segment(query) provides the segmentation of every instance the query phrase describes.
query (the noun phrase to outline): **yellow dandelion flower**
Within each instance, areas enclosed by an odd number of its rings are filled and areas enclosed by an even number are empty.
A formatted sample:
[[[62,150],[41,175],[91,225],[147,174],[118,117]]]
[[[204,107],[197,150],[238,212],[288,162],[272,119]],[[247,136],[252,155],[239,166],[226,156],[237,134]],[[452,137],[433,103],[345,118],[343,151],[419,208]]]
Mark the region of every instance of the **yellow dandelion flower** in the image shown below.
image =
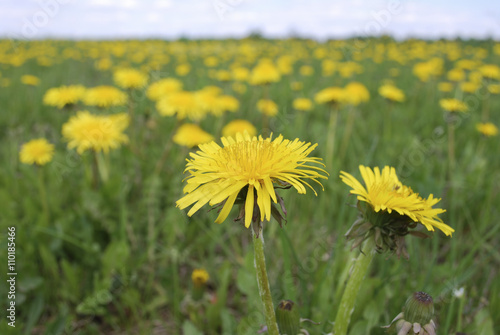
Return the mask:
[[[486,64],[484,65],[483,65],[478,69],[482,75],[483,76],[487,78],[494,79],[500,79],[500,68],[498,65],[492,64]]]
[[[453,89],[453,84],[448,82],[442,82],[438,83],[438,90],[442,92],[451,92]]]
[[[178,91],[180,92],[175,92],[161,99],[157,102],[156,107],[160,115],[167,116],[171,116],[175,115],[181,120],[187,118],[194,121],[198,121],[204,118],[206,113],[204,109],[200,106],[199,101],[194,93],[186,91]]]
[[[85,151],[91,149],[97,152],[101,151],[108,153],[110,149],[117,149],[120,145],[128,142],[128,137],[122,132],[128,127],[129,121],[129,116],[124,113],[109,115],[95,115],[91,114],[87,111],[79,111],[76,115],[72,117],[63,125],[62,130],[63,137],[67,140],[69,149],[76,148],[78,153],[81,154]]]
[[[114,82],[119,86],[125,89],[138,89],[142,88],[146,86],[148,80],[148,76],[144,73],[138,70],[131,68],[126,68],[124,69],[120,69],[114,72],[113,77]]]
[[[306,98],[297,98],[293,100],[293,108],[300,111],[309,111],[312,109],[313,105],[312,101],[310,99]]]
[[[228,95],[222,95],[217,97],[217,103],[219,106],[219,110],[223,112],[235,112],[239,109],[240,105],[239,101],[235,97]]]
[[[78,85],[71,85],[69,86],[63,86],[49,89],[45,94],[43,98],[43,102],[45,105],[58,107],[59,108],[63,108],[64,106],[71,105],[75,104],[83,98],[86,91],[85,87]]]
[[[244,67],[237,67],[232,69],[232,78],[237,81],[244,81],[248,80],[250,73],[249,69]]]
[[[403,102],[405,99],[405,95],[403,91],[396,87],[392,85],[388,84],[380,86],[378,91],[381,96],[387,99],[392,101]]]
[[[245,120],[238,119],[230,122],[225,126],[223,127],[222,131],[222,135],[225,137],[236,137],[237,132],[242,134],[246,132],[252,137],[256,135],[257,131],[255,127],[249,121]]]
[[[174,92],[178,92],[178,91],[182,90],[183,83],[177,79],[173,78],[165,78],[150,84],[146,92],[147,97],[151,100],[156,101],[160,100],[161,98],[166,96]]]
[[[277,82],[281,79],[281,75],[278,69],[271,61],[267,59],[263,59],[253,68],[249,80],[252,85],[261,85],[268,84],[273,82]]]
[[[199,145],[200,150],[195,153],[191,153],[185,170],[190,174],[186,179],[187,185],[183,188],[186,195],[176,202],[177,206],[182,209],[194,204],[187,214],[191,216],[203,206],[208,203],[212,206],[223,203],[224,204],[215,222],[222,223],[228,216],[239,194],[245,198],[245,206],[244,222],[247,229],[250,225],[256,209],[256,215],[262,221],[271,219],[271,200],[276,204],[278,200],[273,184],[283,185],[288,184],[295,188],[301,195],[306,193],[305,185],[314,190],[304,179],[310,179],[321,185],[319,178],[326,179],[326,171],[316,166],[306,165],[310,163],[320,164],[320,158],[307,157],[318,145],[302,142],[297,139],[293,141],[283,139],[281,135],[273,141],[271,137],[265,139],[238,133],[235,138],[229,137],[222,137],[223,148],[214,142]]]
[[[348,173],[342,171],[340,176],[343,182],[353,189],[349,193],[357,195],[357,199],[366,203],[370,206],[375,213],[384,212],[391,214],[393,211],[410,219],[414,222],[423,224],[430,231],[434,231],[434,228],[438,228],[449,237],[455,231],[443,222],[438,216],[438,214],[445,213],[445,209],[435,208],[431,207],[441,200],[430,195],[427,199],[420,197],[418,193],[414,193],[411,188],[402,184],[399,180],[393,167],[385,166],[381,171],[377,166],[373,170],[360,164],[359,169],[365,185],[364,187],[358,180]]]
[[[246,92],[247,88],[245,84],[238,82],[236,82],[232,84],[232,87],[233,91],[238,92],[236,93],[242,94]]]
[[[257,109],[262,113],[269,116],[274,116],[278,114],[278,108],[277,104],[273,101],[269,99],[260,99],[257,103]]]
[[[350,104],[356,106],[363,102],[367,102],[370,98],[370,95],[368,89],[362,84],[358,82],[352,82],[348,84],[344,87],[345,93],[345,102]]]
[[[338,87],[328,87],[318,92],[315,96],[315,100],[316,102],[321,104],[328,103],[340,103],[345,102],[346,93],[344,88]]]
[[[460,82],[460,87],[463,92],[469,93],[473,93],[477,91],[480,87],[480,84],[479,84],[475,82],[462,82],[461,84]]]
[[[190,148],[197,146],[200,144],[211,142],[214,139],[212,135],[208,133],[201,129],[198,125],[194,124],[182,124],[177,130],[173,138],[174,143],[183,146]]]
[[[294,91],[299,91],[303,89],[303,84],[302,82],[294,81],[290,83],[290,88]]]
[[[300,67],[299,72],[302,76],[310,76],[314,74],[314,68],[312,66],[308,65],[304,65]]]
[[[231,72],[230,72],[226,70],[220,70],[216,72],[215,77],[218,80],[224,82],[230,81],[232,77]]]
[[[447,76],[448,80],[456,82],[459,82],[465,80],[465,73],[462,69],[458,68],[451,69],[453,70],[448,71]]]
[[[482,134],[487,137],[491,137],[499,135],[498,134],[498,129],[493,123],[487,122],[489,123],[479,123],[476,125],[476,129]]]
[[[31,75],[23,75],[21,78],[21,82],[26,85],[33,86],[37,86],[40,84],[40,80],[38,77]]]
[[[185,63],[177,66],[175,70],[177,75],[181,76],[185,76],[191,71],[191,67],[189,64]]]
[[[209,280],[209,276],[208,272],[204,269],[194,269],[191,276],[192,281],[194,285],[194,286],[199,287],[203,285]]]
[[[462,101],[452,98],[450,99],[441,99],[439,102],[442,109],[448,112],[466,112],[468,109],[467,104]]]
[[[54,153],[54,145],[50,143],[44,138],[38,138],[30,141],[22,145],[19,155],[20,157],[20,161],[25,164],[31,164],[44,165],[52,160]]]
[[[103,86],[99,86],[87,89],[83,97],[83,101],[85,105],[90,106],[97,106],[103,108],[108,108],[114,106],[122,106],[126,104],[128,100],[127,95],[123,92],[115,87],[102,85]]]
[[[487,86],[488,91],[492,94],[500,94],[500,84],[491,84]]]

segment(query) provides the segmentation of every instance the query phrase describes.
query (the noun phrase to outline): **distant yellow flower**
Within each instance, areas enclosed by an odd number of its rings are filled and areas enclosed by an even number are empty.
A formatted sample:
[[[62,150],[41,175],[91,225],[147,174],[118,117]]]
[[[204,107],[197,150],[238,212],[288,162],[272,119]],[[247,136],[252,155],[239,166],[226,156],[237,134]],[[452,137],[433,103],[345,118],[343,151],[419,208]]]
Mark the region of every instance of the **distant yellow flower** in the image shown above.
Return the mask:
[[[21,82],[26,85],[33,86],[38,86],[40,82],[40,80],[38,77],[31,75],[23,75],[21,78]]]
[[[442,92],[451,92],[453,89],[453,84],[448,82],[442,82],[438,83],[438,90]]]
[[[250,121],[237,119],[230,122],[227,125],[223,127],[222,131],[222,135],[225,137],[236,137],[237,132],[242,134],[246,132],[251,136],[256,136],[257,132],[256,128],[249,122]]]
[[[97,60],[94,65],[95,68],[102,71],[109,70],[113,64],[112,63],[111,59],[107,58],[104,58]]]
[[[63,108],[64,106],[69,105],[75,104],[82,99],[85,93],[85,87],[78,85],[71,85],[69,86],[63,86],[49,89],[45,94],[43,98],[43,102],[45,105],[54,106],[59,108]]]
[[[304,65],[300,67],[299,72],[302,76],[310,76],[314,74],[314,68],[312,66],[308,65]]]
[[[173,78],[165,78],[150,84],[146,92],[147,97],[153,101],[157,101],[169,94],[175,92],[182,91],[183,83],[177,79]]]
[[[233,91],[238,92],[236,93],[242,94],[246,92],[247,88],[245,84],[238,82],[236,82],[232,84],[232,87]]]
[[[460,82],[460,87],[463,92],[469,93],[473,93],[477,91],[480,87],[480,84],[473,82],[462,82],[461,84]]]
[[[250,72],[248,68],[242,67],[237,67],[233,69],[232,70],[232,78],[237,81],[245,81],[249,78]]]
[[[326,103],[342,103],[346,101],[346,90],[340,87],[328,87],[318,92],[315,96],[315,100],[316,102],[321,104]]]
[[[405,99],[405,95],[403,91],[396,87],[392,85],[388,84],[381,86],[378,91],[381,96],[387,99],[392,101],[403,102]]]
[[[303,86],[303,83],[301,82],[294,81],[290,83],[290,88],[294,91],[298,91],[302,90]]]
[[[229,71],[225,70],[220,70],[216,72],[215,77],[218,80],[224,82],[230,81],[232,77],[231,73]]]
[[[222,137],[223,148],[214,142],[199,145],[200,150],[191,154],[185,170],[190,174],[186,179],[187,184],[183,190],[186,195],[175,203],[181,210],[193,204],[195,205],[188,211],[188,216],[192,215],[207,203],[212,206],[219,204],[224,204],[215,222],[222,223],[228,216],[239,194],[244,198],[244,223],[247,229],[250,225],[254,214],[262,221],[271,219],[271,199],[276,205],[278,201],[273,183],[282,186],[286,184],[293,186],[301,195],[306,193],[305,185],[312,188],[304,179],[310,179],[318,183],[320,178],[326,179],[326,172],[321,168],[307,164],[320,164],[319,158],[307,157],[317,146],[297,140],[291,141],[283,139],[281,135],[274,140],[254,137],[239,133],[236,138],[228,137]]]
[[[356,106],[363,102],[369,101],[370,95],[368,89],[362,84],[358,82],[351,82],[345,86],[344,90],[345,94],[344,98],[346,103]]]
[[[203,269],[196,269],[194,270],[193,271],[191,277],[193,283],[195,287],[200,287],[206,283],[209,279],[209,275],[207,271]]]
[[[452,81],[457,82],[463,81],[465,78],[465,72],[461,69],[457,68],[451,69],[453,70],[448,71],[447,76],[448,80]]]
[[[489,137],[497,136],[498,134],[498,129],[493,123],[487,122],[489,123],[479,123],[476,125],[476,129],[481,133],[486,136]]]
[[[19,155],[20,155],[20,161],[25,164],[31,164],[44,165],[52,160],[54,153],[54,145],[50,143],[44,138],[38,138],[30,141],[22,145]]]
[[[148,80],[148,76],[144,73],[138,70],[131,68],[126,68],[124,69],[120,69],[115,71],[113,75],[114,82],[119,86],[125,89],[138,89],[142,88],[146,86]]]
[[[91,149],[97,152],[101,151],[108,153],[110,149],[117,149],[120,145],[128,142],[128,138],[123,132],[128,126],[129,122],[129,118],[127,114],[123,113],[111,115],[95,115],[91,114],[87,111],[79,111],[76,115],[70,118],[62,127],[62,133],[64,137],[68,142],[68,149],[76,148],[78,153],[81,154],[85,151]]]
[[[269,116],[274,116],[279,113],[278,112],[278,108],[277,104],[273,101],[269,99],[260,99],[257,103],[257,109],[262,113]]]
[[[194,124],[182,124],[177,130],[173,138],[174,143],[191,148],[199,145],[200,144],[211,142],[214,139],[212,135],[208,133],[201,129],[198,125]]]
[[[223,112],[235,112],[239,109],[240,105],[239,101],[235,97],[228,95],[221,95],[217,97],[217,103],[219,106],[219,110]]]
[[[450,99],[441,99],[439,102],[442,109],[448,112],[466,112],[468,109],[467,105],[462,101],[452,98]]]
[[[414,222],[423,224],[430,232],[437,228],[450,237],[454,230],[443,222],[437,215],[445,212],[445,209],[435,208],[431,207],[441,200],[430,195],[427,199],[420,197],[418,193],[414,193],[411,188],[402,184],[399,180],[393,167],[385,166],[381,171],[377,166],[373,170],[360,164],[359,169],[365,185],[364,187],[358,180],[348,173],[342,171],[340,176],[343,182],[353,189],[349,193],[357,195],[357,199],[368,204],[375,213],[381,213],[386,212],[390,214],[394,212],[405,217],[408,223]],[[376,224],[375,219],[371,224]],[[380,222],[385,225],[388,222]]]
[[[249,80],[252,85],[259,85],[268,84],[273,82],[277,82],[281,79],[281,75],[277,67],[268,59],[264,59],[259,62],[253,69]]]
[[[177,66],[175,72],[176,70],[176,74],[180,76],[184,76],[188,74],[191,70],[191,66],[189,64],[185,63]]]
[[[488,91],[492,94],[500,94],[500,84],[491,84],[487,86]]]
[[[310,99],[306,98],[297,98],[293,100],[293,108],[297,110],[304,111],[309,111],[312,109],[313,105],[312,101]]]
[[[90,106],[97,106],[103,108],[108,108],[114,106],[122,106],[126,104],[128,100],[127,95],[123,92],[115,87],[102,85],[103,86],[99,86],[87,89],[83,97],[83,101],[85,105]]]
[[[465,59],[457,61],[455,66],[458,68],[469,70],[471,70],[477,66],[477,61],[468,59]]]
[[[204,62],[205,66],[210,67],[214,67],[218,65],[218,59],[214,56],[210,56],[206,58],[205,58]]]
[[[498,65],[494,64],[487,64],[480,67],[479,66],[479,70],[481,73],[485,78],[496,79],[500,79],[500,68]]]
[[[181,91],[177,92],[174,92],[168,95],[161,99],[157,102],[156,107],[161,116],[172,116],[176,115],[179,120],[187,118],[193,121],[198,121],[204,118],[207,112],[201,107],[197,98],[195,94],[191,92],[185,91]]]

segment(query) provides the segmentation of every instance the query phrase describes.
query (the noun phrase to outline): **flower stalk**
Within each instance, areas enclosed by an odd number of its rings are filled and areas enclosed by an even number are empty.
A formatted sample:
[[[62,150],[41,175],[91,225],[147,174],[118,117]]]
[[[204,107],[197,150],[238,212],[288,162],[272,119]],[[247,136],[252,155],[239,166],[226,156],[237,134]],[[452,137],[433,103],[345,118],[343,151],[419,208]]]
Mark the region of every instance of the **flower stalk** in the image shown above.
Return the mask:
[[[356,259],[352,273],[348,281],[341,300],[335,321],[333,335],[343,335],[347,334],[350,318],[354,310],[354,306],[359,289],[372,261],[375,250],[374,249],[375,244],[373,236],[365,241],[363,248],[357,259]]]
[[[262,223],[257,224],[253,221],[252,232],[254,251],[254,263],[256,271],[259,294],[263,303],[265,316],[267,327],[267,333],[270,335],[279,335],[279,332],[273,303],[268,278],[266,268],[264,250],[264,240],[262,232]]]
[[[331,103],[330,120],[329,120],[327,140],[326,147],[326,164],[328,165],[332,163],[334,155],[335,143],[336,132],[338,115],[339,111],[337,106],[335,103]]]
[[[48,224],[50,219],[49,206],[48,207],[47,194],[44,179],[42,167],[41,166],[37,166],[38,182],[39,191],[41,200],[44,217],[46,224]]]

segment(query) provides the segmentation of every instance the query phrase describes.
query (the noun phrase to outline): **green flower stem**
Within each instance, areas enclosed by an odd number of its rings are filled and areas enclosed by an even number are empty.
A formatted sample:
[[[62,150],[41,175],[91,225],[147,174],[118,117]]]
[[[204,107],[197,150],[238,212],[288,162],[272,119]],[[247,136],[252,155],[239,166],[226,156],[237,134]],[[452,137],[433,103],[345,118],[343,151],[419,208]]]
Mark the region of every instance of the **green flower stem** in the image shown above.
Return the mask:
[[[332,103],[331,106],[330,118],[328,127],[328,131],[326,147],[326,158],[325,163],[327,166],[331,165],[333,160],[334,154],[335,142],[337,123],[338,115],[339,111],[336,105]]]
[[[348,112],[348,113],[344,134],[340,148],[339,156],[338,160],[342,163],[345,156],[348,146],[349,146],[350,138],[352,134],[353,126],[355,118],[356,113],[356,109],[352,106]]]
[[[257,275],[257,279],[260,296],[264,306],[265,317],[267,326],[267,333],[270,335],[279,335],[279,332],[276,320],[275,311],[273,304],[266,268],[264,250],[264,241],[263,234],[261,230],[261,225],[258,225],[259,232],[257,237],[253,226],[252,229],[251,227],[254,247],[254,262]]]
[[[98,153],[94,151],[95,156],[98,170],[102,182],[105,183],[108,181],[109,177],[109,170],[107,165],[107,161],[103,158],[103,153]]]
[[[43,212],[46,225],[47,224],[49,224],[50,216],[46,189],[43,176],[43,171],[41,166],[37,166],[38,182],[39,191],[40,195],[40,199],[42,204]]]
[[[363,280],[368,270],[374,255],[374,243],[373,236],[366,241],[360,254],[356,260],[351,274],[341,300],[335,321],[333,335],[346,335],[347,333],[351,315],[354,310],[355,301]]]
[[[451,180],[455,165],[455,135],[454,137],[455,126],[451,120],[448,124],[448,145],[449,175],[449,179]]]

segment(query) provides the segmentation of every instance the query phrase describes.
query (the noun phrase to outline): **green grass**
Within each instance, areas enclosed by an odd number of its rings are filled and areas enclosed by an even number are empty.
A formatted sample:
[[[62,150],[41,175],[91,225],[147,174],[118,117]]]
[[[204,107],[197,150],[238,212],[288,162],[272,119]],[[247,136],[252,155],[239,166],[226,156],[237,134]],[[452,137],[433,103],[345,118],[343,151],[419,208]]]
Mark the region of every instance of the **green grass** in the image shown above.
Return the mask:
[[[438,204],[448,211],[441,218],[456,230],[452,239],[437,231],[431,239],[406,238],[410,260],[377,254],[362,287],[351,321],[350,334],[383,334],[382,325],[387,325],[400,311],[407,297],[417,290],[433,295],[439,334],[500,334],[500,252],[498,194],[500,190],[500,161],[497,138],[485,139],[474,129],[487,102],[493,124],[500,125],[500,96],[487,94],[464,94],[463,99],[471,103],[471,111],[461,117],[455,133],[457,165],[450,185],[447,174],[447,127],[438,102],[440,98],[460,96],[460,92],[442,93],[436,89],[454,63],[449,57],[449,46],[456,46],[462,58],[473,58],[479,47],[488,52],[482,63],[499,63],[491,41],[435,42],[407,41],[396,46],[408,57],[404,66],[383,56],[383,62],[375,63],[372,56],[376,46],[392,41],[371,39],[357,59],[365,71],[350,78],[321,75],[321,60],[312,57],[317,42],[250,40],[243,41],[125,42],[22,42],[0,41],[0,81],[10,79],[10,86],[0,88],[0,197],[2,281],[6,276],[7,227],[16,226],[17,297],[17,328],[8,327],[4,316],[0,321],[1,334],[256,334],[264,323],[255,275],[250,231],[229,219],[221,225],[213,223],[217,214],[206,206],[190,218],[174,204],[182,196],[183,172],[189,149],[173,145],[160,175],[154,175],[155,166],[174,130],[177,120],[160,116],[142,91],[132,94],[135,108],[133,145],[139,149],[134,153],[128,145],[110,153],[110,180],[94,189],[85,174],[91,157],[67,149],[60,128],[76,110],[100,111],[80,105],[71,110],[59,110],[42,104],[43,95],[49,88],[69,84],[81,84],[88,87],[112,83],[112,71],[98,71],[93,65],[96,59],[107,57],[111,49],[113,63],[140,67],[157,54],[166,54],[170,61],[157,70],[149,70],[151,78],[176,77],[175,68],[185,56],[193,71],[181,80],[189,91],[216,84],[241,101],[238,113],[225,115],[225,122],[242,117],[261,127],[261,115],[254,109],[263,89],[249,85],[244,95],[232,92],[231,85],[211,79],[202,59],[213,54],[222,59],[216,69],[227,69],[235,60],[251,68],[259,57],[297,56],[293,72],[270,86],[269,95],[280,107],[280,114],[269,121],[273,133],[319,144],[313,155],[325,158],[329,109],[317,105],[312,112],[302,113],[291,109],[294,97],[311,97],[325,87],[359,81],[369,88],[371,100],[357,107],[353,133],[344,159],[328,162],[326,169],[330,175],[317,197],[311,192],[301,196],[292,190],[282,192],[288,211],[287,224],[281,228],[274,220],[264,226],[267,267],[275,306],[282,299],[293,299],[300,307],[300,315],[321,324],[302,323],[311,334],[329,333],[355,251],[351,251],[343,236],[356,217],[355,200],[338,176],[341,169],[359,177],[358,165],[395,167],[403,182],[424,196],[431,194],[444,199]],[[42,136],[57,146],[54,160],[42,168],[51,220],[45,221],[38,186],[37,168],[19,163],[20,144]],[[391,79],[405,92],[408,100],[391,108],[390,120],[386,117],[389,104],[376,91],[392,68],[400,68],[400,75]],[[432,57],[444,58],[444,74],[423,84],[411,73],[414,64]],[[203,267],[211,274],[206,295],[199,303],[192,300],[191,271]],[[208,115],[199,125],[218,138],[221,121]],[[340,110],[336,146],[340,145],[349,108]],[[20,77],[29,73],[42,79],[39,86],[31,87],[21,84]],[[411,59],[411,43],[425,43],[423,59]],[[317,72],[311,77],[301,77],[297,70],[304,64],[311,64]],[[255,49],[254,57],[242,56],[237,45],[245,43]],[[18,67],[6,63],[17,54],[26,56],[26,61]],[[36,59],[47,54],[54,65],[41,67]],[[342,50],[336,41],[323,45],[330,52]],[[2,310],[7,302],[6,286],[0,286]],[[303,91],[290,90],[291,81],[302,81]],[[64,51],[72,49],[82,57],[69,60]],[[464,287],[463,307],[453,291]],[[390,121],[392,133],[384,138],[383,126]],[[133,62],[136,54],[146,55],[145,61]],[[352,60],[350,53],[345,53],[340,61]],[[109,112],[127,111],[124,107]],[[238,215],[235,208],[229,218]]]

